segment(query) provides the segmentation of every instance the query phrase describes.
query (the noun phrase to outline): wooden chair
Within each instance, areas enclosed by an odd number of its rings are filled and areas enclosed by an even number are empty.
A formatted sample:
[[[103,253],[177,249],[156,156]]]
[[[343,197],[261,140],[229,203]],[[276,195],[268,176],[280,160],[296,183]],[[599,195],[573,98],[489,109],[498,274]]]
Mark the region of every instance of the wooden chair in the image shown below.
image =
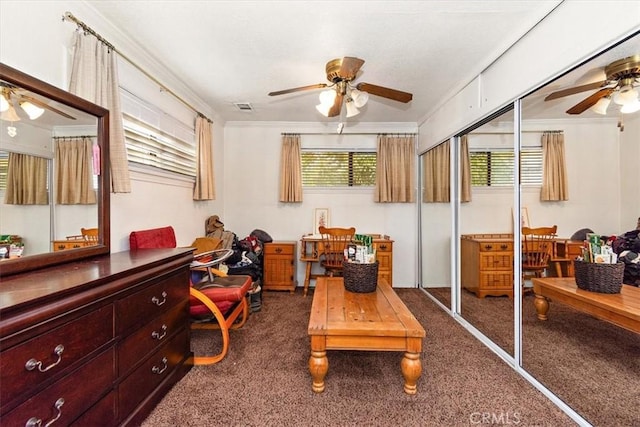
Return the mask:
[[[350,242],[352,242],[356,231],[354,227],[348,228],[327,228],[320,225],[319,232],[322,237],[321,250],[322,256],[321,265],[325,270],[325,275],[332,276],[341,274],[343,269],[342,265],[344,258],[344,250]]]
[[[199,238],[191,244],[195,249],[194,260],[191,265],[189,311],[191,318],[191,329],[220,329],[222,336],[222,349],[219,354],[212,356],[194,356],[194,365],[215,364],[224,358],[228,352],[230,338],[229,333],[230,329],[241,328],[246,322],[250,313],[246,294],[251,289],[252,281],[251,276],[241,275],[226,276],[223,272],[215,268],[223,259],[220,255],[220,251],[227,254],[230,250],[216,250],[211,241],[221,242],[217,239]],[[171,226],[159,228],[131,232],[129,238],[131,250],[159,248],[176,248],[175,232]]]
[[[81,233],[83,237],[84,240],[92,241],[93,242],[98,243],[99,237],[99,229],[97,228],[81,228]]]
[[[533,290],[524,286],[525,279],[528,277],[543,277],[545,271],[549,266],[549,262],[552,256],[556,236],[557,226],[555,225],[551,227],[542,227],[536,228],[522,227],[522,269],[523,293]]]

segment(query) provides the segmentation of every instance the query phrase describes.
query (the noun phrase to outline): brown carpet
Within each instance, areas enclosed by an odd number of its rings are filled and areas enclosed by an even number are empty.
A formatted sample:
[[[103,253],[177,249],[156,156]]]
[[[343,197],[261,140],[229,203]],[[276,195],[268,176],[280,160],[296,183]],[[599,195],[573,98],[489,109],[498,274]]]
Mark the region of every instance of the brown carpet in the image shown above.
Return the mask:
[[[400,371],[401,352],[382,352],[330,351],[325,393],[313,394],[307,366],[309,351],[307,326],[312,296],[303,297],[299,289],[295,294],[265,292],[261,312],[253,313],[244,328],[232,332],[230,352],[224,360],[216,365],[195,367],[170,392],[144,422],[144,426],[431,426],[465,426],[482,424],[532,426],[566,426],[575,425],[569,418],[432,302],[422,291],[415,289],[398,289],[398,293],[427,331],[423,349],[423,374],[418,383],[418,395],[410,396],[403,393],[403,381]],[[192,347],[198,353],[213,342],[206,332],[196,331],[192,338]]]
[[[637,409],[640,401],[640,335],[600,320],[559,303],[551,302],[548,321],[538,321],[533,303],[534,296],[528,293],[523,302],[523,367],[594,426],[618,427],[627,426],[640,427],[640,416]],[[462,315],[502,348],[513,354],[513,300],[501,297],[476,298],[474,294],[464,291],[462,295]],[[431,293],[441,298],[449,293],[449,289],[429,289]]]

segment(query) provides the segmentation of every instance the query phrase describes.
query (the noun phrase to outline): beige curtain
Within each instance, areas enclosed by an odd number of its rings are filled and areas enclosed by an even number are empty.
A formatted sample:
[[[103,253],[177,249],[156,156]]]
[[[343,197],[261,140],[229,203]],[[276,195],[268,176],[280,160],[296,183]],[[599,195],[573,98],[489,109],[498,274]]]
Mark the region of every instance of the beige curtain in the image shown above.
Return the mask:
[[[468,135],[463,135],[460,140],[461,141],[460,150],[460,164],[461,178],[460,201],[464,203],[472,201],[471,184],[471,176],[470,161],[469,150]]]
[[[47,177],[48,159],[31,155],[15,153],[9,153],[5,196],[4,200],[5,204],[25,205],[45,205],[49,204],[47,186]]]
[[[450,202],[450,143],[447,141],[427,151],[423,156],[423,190],[422,199],[424,203],[446,202]]]
[[[541,191],[541,201],[565,201],[569,198],[564,147],[564,135],[560,132],[544,132],[542,136],[542,145],[544,161],[543,168],[543,181]]]
[[[285,134],[282,138],[281,160],[280,181],[280,194],[279,198],[280,202],[302,202],[302,184],[301,161],[300,134]]]
[[[92,142],[90,138],[82,137],[71,137],[67,138],[58,138],[55,142],[55,168],[56,204],[96,204],[96,194],[93,188],[92,171]]]
[[[69,91],[109,110],[109,164],[111,180],[111,190],[115,193],[126,193],[131,192],[130,181],[121,111],[116,52],[92,36],[76,31],[74,43],[73,62]]]
[[[211,122],[206,118],[199,115],[196,119],[197,158],[196,177],[193,198],[193,200],[215,200],[216,195],[215,190],[214,167],[212,149],[212,129]]]
[[[400,136],[386,135],[378,135],[377,150],[376,186],[374,200],[377,202],[402,202],[407,203],[414,202],[415,176],[415,136],[411,135]]]

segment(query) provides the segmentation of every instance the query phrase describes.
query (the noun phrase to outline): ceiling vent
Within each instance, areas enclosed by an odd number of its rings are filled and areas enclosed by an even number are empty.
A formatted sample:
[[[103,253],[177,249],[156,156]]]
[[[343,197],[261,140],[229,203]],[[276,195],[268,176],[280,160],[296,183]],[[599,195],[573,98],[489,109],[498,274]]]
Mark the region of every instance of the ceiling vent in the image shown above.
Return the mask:
[[[254,111],[250,103],[246,102],[237,102],[233,104],[241,111],[250,112]]]

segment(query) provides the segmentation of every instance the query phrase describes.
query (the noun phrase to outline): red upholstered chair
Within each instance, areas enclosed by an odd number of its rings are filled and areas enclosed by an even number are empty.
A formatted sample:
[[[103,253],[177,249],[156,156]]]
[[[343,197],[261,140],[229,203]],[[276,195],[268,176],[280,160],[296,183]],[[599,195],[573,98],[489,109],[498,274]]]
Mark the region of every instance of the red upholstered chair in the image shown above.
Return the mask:
[[[252,277],[242,275],[226,276],[223,272],[211,267],[218,264],[219,259],[215,259],[218,251],[211,251],[212,239],[205,241],[201,238],[194,240],[194,261],[192,265],[190,296],[190,314],[192,318],[191,329],[220,329],[222,336],[222,349],[220,353],[214,356],[194,356],[194,364],[199,365],[217,363],[226,356],[229,346],[229,330],[241,327],[245,324],[249,314],[249,309],[246,296],[252,285]],[[174,229],[169,226],[165,227],[131,232],[129,237],[131,250],[135,250],[159,248],[176,248],[176,241]]]

